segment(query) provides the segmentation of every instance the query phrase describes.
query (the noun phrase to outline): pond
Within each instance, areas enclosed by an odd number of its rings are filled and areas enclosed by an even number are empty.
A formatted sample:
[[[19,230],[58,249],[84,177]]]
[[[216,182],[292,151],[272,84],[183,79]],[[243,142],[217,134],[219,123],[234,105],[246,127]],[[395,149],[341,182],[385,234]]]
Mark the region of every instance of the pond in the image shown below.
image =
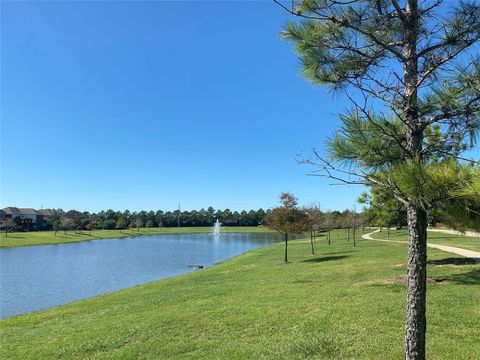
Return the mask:
[[[0,249],[0,316],[4,318],[52,307],[105,293],[173,276],[195,270],[192,266],[199,265],[207,267],[252,249],[276,242],[280,238],[275,234],[237,233],[226,233],[219,236],[208,234],[190,234],[152,235],[128,238],[101,240],[64,244],[35,246]]]

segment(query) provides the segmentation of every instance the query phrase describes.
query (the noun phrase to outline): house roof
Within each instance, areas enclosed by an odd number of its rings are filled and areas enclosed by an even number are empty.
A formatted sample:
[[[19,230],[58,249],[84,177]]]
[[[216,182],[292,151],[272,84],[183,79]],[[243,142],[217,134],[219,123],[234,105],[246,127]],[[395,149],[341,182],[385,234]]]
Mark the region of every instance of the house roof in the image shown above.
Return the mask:
[[[32,208],[23,208],[11,207],[7,207],[2,209],[1,209],[5,214],[12,215],[38,215],[51,216],[52,214],[51,210],[47,209],[36,210]]]

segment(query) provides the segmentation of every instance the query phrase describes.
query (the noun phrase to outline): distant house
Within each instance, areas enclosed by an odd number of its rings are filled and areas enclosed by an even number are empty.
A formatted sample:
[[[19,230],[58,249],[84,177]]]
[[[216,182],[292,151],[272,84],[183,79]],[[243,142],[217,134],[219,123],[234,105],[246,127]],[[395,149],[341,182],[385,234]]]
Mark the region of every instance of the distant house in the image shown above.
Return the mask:
[[[10,219],[19,221],[21,220],[25,220],[32,224],[35,228],[40,229],[46,228],[50,221],[52,216],[52,211],[48,209],[34,210],[36,209],[30,208],[8,207],[1,209],[2,219]]]

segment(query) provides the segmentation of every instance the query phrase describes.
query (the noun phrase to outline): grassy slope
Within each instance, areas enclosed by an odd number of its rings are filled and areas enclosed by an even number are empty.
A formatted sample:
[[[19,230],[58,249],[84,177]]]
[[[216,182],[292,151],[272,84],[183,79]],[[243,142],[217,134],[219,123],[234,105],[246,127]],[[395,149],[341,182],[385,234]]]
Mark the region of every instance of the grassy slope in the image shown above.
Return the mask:
[[[480,238],[476,237],[470,237],[454,235],[437,232],[428,232],[428,242],[438,244],[453,246],[478,251],[480,251]],[[371,237],[380,239],[399,240],[407,241],[408,237],[407,230],[390,230],[390,237],[387,237],[387,230],[382,230],[384,231],[376,233]]]
[[[70,231],[65,234],[63,231],[58,231],[56,237],[54,231],[22,232],[10,233],[6,237],[4,233],[0,233],[0,247],[8,247],[64,243],[73,242],[85,241],[97,239],[102,239],[121,238],[142,235],[181,233],[205,233],[213,231],[211,227],[184,227],[178,228],[175,227],[171,228],[141,228],[140,231],[134,230],[97,230],[91,231],[90,236],[88,231],[79,231],[81,232]],[[223,227],[221,231],[232,232],[271,232],[267,227]]]
[[[281,264],[283,246],[279,244],[255,250],[208,269],[116,292],[54,309],[1,321],[2,350],[0,357],[7,359],[171,359],[297,359],[308,358],[329,359],[401,359],[403,350],[403,329],[405,306],[405,287],[401,285],[384,285],[381,281],[405,275],[406,246],[361,240],[355,249],[341,237],[333,236],[333,243],[329,247],[324,240],[316,245],[319,256],[309,256],[308,242],[292,241],[290,247],[291,264]],[[433,249],[429,251],[429,259],[441,265],[429,265],[428,272],[431,277],[449,279],[441,284],[428,286],[428,359],[480,359],[478,343],[480,336],[480,264],[453,265],[456,256]]]

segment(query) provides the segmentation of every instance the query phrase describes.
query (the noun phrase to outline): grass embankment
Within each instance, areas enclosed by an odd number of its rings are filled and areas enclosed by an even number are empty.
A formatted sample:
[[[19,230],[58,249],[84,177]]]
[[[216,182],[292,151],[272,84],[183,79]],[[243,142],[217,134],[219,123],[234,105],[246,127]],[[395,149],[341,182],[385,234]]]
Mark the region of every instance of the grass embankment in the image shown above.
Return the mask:
[[[333,235],[330,247],[324,240],[317,243],[317,256],[309,256],[309,244],[305,241],[292,241],[289,247],[290,264],[282,264],[283,244],[277,244],[249,252],[211,268],[101,296],[54,309],[4,320],[0,323],[2,342],[1,358],[11,359],[253,359],[399,359],[403,357],[403,345],[406,289],[401,280],[405,273],[406,246],[398,243],[391,244],[359,240],[356,249],[342,236]],[[479,359],[480,317],[480,265],[436,249],[429,249],[428,277],[441,280],[428,286],[428,326],[427,355],[429,359]]]
[[[476,251],[480,251],[480,238],[476,237],[468,237],[459,235],[455,235],[432,231],[428,231],[427,242],[437,244],[459,247],[462,248]],[[378,232],[372,235],[373,238],[382,239],[393,240],[408,241],[408,234],[407,230],[390,230],[390,237],[387,236],[387,232],[385,229],[381,232]]]
[[[54,231],[22,232],[8,233],[7,237],[3,232],[0,236],[0,247],[11,247],[37,245],[54,244],[66,243],[101,239],[122,238],[143,235],[165,234],[184,233],[207,233],[212,231],[211,227],[174,227],[170,228],[141,228],[137,230],[94,230],[89,233],[88,231],[67,231],[65,234],[64,231],[58,231],[56,235]],[[222,227],[222,232],[270,232],[272,231],[265,227]]]

